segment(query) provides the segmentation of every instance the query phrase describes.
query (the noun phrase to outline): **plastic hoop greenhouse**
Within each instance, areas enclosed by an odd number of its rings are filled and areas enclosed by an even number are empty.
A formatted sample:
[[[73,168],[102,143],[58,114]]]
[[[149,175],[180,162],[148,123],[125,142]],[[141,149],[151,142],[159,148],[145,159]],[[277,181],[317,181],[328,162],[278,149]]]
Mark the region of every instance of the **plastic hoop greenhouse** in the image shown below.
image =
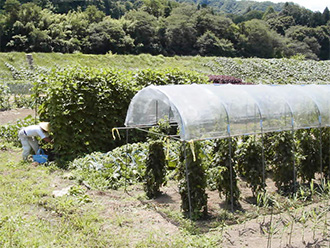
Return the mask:
[[[196,84],[190,85],[180,85],[150,86],[143,89],[134,96],[129,106],[125,122],[126,129],[134,128],[141,129],[157,125],[161,119],[167,119],[172,123],[178,124],[179,131],[179,139],[183,142],[192,142],[202,140],[230,138],[234,136],[253,135],[281,131],[294,131],[300,129],[330,127],[330,85],[266,85]],[[263,176],[265,183],[265,165],[264,152],[262,152]],[[293,177],[296,181],[295,165],[293,165]],[[231,156],[231,143],[229,143],[229,156]],[[320,153],[322,157],[322,145],[320,140]],[[230,173],[232,177],[232,166],[230,161]],[[189,200],[189,181],[187,180]],[[231,192],[232,190],[232,179],[231,177]]]
[[[180,129],[180,137],[182,141],[212,139],[277,131],[292,130],[319,127],[325,127],[330,125],[330,85],[324,85],[252,85],[203,85],[193,84],[190,85],[149,86],[137,93],[132,100],[129,107],[125,123],[125,127],[142,127],[154,125],[167,116],[171,122],[176,122]]]

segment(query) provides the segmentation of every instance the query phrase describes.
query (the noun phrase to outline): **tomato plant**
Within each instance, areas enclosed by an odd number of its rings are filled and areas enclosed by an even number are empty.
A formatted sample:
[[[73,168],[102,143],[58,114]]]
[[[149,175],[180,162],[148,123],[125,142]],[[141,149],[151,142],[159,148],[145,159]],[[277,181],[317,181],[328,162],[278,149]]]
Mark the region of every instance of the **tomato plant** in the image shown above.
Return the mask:
[[[298,174],[302,180],[302,183],[306,181],[310,183],[315,177],[315,173],[320,170],[320,134],[319,129],[307,129],[305,130],[297,130],[295,133],[295,137],[297,142],[297,146],[301,155],[300,162],[298,166]]]
[[[180,160],[178,171],[179,190],[181,197],[182,203],[181,207],[185,214],[187,215],[191,213],[191,219],[197,219],[205,217],[207,214],[207,195],[205,190],[207,185],[206,180],[206,176],[205,169],[200,158],[200,142],[195,142],[193,148],[186,143],[182,143],[181,147]]]
[[[164,149],[163,141],[159,140],[154,141],[149,141],[149,151],[148,156],[146,162],[146,166],[145,177],[144,188],[148,198],[154,198],[160,195],[160,187],[164,185],[166,181],[165,182],[166,169],[166,165]]]
[[[297,179],[297,168],[293,165],[297,165],[299,157],[297,153],[297,146],[294,139],[294,136],[291,131],[286,131],[282,132],[270,133],[265,134],[265,143],[267,162],[270,166],[270,171],[272,171],[272,176],[274,181],[277,188],[286,191],[293,189]]]
[[[237,150],[237,138],[229,138],[225,139],[219,139],[215,141],[213,153],[214,153],[214,157],[211,165],[209,166],[208,171],[209,184],[211,187],[211,189],[218,189],[220,198],[223,193],[227,203],[234,206],[240,206],[239,201],[240,192],[238,187],[237,180],[237,176],[234,167],[236,163],[235,151]]]
[[[238,146],[237,155],[237,166],[240,173],[245,179],[252,190],[253,195],[255,196],[259,193],[265,189],[265,184],[264,180],[265,176],[264,173],[266,169],[262,167],[264,167],[262,153],[262,143],[259,137],[253,136],[243,136],[241,144]]]

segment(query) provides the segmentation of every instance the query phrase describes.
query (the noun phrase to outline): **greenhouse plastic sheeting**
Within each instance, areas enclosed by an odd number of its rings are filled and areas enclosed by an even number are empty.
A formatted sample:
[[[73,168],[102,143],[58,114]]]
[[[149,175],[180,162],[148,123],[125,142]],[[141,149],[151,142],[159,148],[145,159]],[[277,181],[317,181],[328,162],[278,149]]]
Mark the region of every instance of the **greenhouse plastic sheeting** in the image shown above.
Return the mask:
[[[268,132],[330,126],[330,85],[235,85],[227,84],[221,85],[211,84],[203,85],[193,84],[191,85],[181,85],[149,86],[138,92],[131,101],[127,114],[125,123],[126,127],[142,127],[156,125],[160,119],[169,119],[171,123],[177,123],[180,130],[180,139],[185,140],[196,140],[220,138]]]

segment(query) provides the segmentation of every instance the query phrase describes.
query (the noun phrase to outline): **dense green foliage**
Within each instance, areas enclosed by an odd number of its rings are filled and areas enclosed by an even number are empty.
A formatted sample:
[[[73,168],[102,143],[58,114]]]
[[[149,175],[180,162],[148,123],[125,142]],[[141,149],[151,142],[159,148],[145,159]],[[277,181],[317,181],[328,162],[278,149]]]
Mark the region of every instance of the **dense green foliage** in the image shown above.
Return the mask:
[[[320,152],[322,148],[320,145],[320,134],[318,129],[309,129],[307,130],[300,130],[296,131],[297,146],[299,147],[301,155],[301,159],[298,170],[300,176],[302,180],[302,183],[306,181],[310,183],[315,177],[315,173],[320,171],[321,167],[320,160]]]
[[[214,155],[213,160],[211,164],[208,169],[209,179],[212,182],[208,183],[213,186],[213,189],[217,189],[221,198],[222,193],[225,197],[227,203],[232,206],[240,206],[239,202],[240,192],[238,186],[238,180],[236,172],[234,168],[236,163],[236,159],[235,152],[237,149],[237,138],[229,138],[227,139],[219,139],[215,141],[213,153]]]
[[[245,82],[249,82],[255,84],[261,83],[264,84],[286,84],[309,83],[318,83],[323,84],[330,81],[330,77],[328,72],[330,69],[330,63],[327,61],[320,61],[302,60],[298,58],[294,59],[263,59],[253,58],[249,59],[233,58],[226,58],[222,57],[220,58],[216,58],[212,61],[210,61],[205,65],[208,67],[216,74],[223,75],[228,75],[240,78]]]
[[[148,156],[146,160],[146,165],[145,178],[144,187],[146,194],[148,198],[155,198],[161,194],[160,187],[165,184],[166,166],[164,147],[163,141],[159,140],[154,141],[149,141],[149,149]]]
[[[63,6],[59,6],[61,2],[53,3],[49,1],[34,2],[13,0],[7,0],[0,3],[0,51],[49,52],[71,53],[76,52],[104,54],[138,54],[142,53],[172,55],[235,56],[273,58],[290,57],[297,54],[302,54],[309,59],[329,59],[329,37],[330,33],[329,20],[329,11],[326,7],[323,13],[311,11],[288,2],[280,9],[271,8],[260,10],[256,7],[246,6],[240,15],[227,15],[218,13],[206,3],[194,4],[180,3],[162,0],[142,1],[111,1],[106,0],[95,3],[83,3],[79,1],[68,2]],[[237,1],[229,1],[229,5],[223,2],[223,9],[228,9],[230,5],[236,5]],[[248,5],[248,1],[243,1],[243,5]]]
[[[74,68],[69,70],[57,71],[42,80],[43,83],[47,84],[46,95],[40,110],[40,119],[50,121],[54,135],[54,142],[55,153],[59,154],[63,160],[70,160],[80,155],[97,151],[108,151],[116,147],[119,143],[113,140],[111,132],[111,128],[122,125],[130,100],[133,96],[133,92],[124,72],[109,70],[85,69]]]
[[[298,155],[296,146],[296,142],[294,139],[294,134],[290,131],[284,131],[286,132],[271,133],[267,133],[265,136],[266,156],[269,163],[269,167],[272,173],[272,177],[274,181],[277,188],[281,190],[287,191],[288,190],[293,191],[294,188],[297,182],[297,161],[300,157],[296,155]]]
[[[108,151],[119,145],[112,138],[111,127],[121,126],[124,121],[125,116],[130,100],[133,96],[133,92],[125,74],[122,72],[111,70],[84,69],[74,68],[73,69],[55,72],[44,79],[43,83],[47,83],[46,96],[40,110],[40,118],[51,122],[52,129],[54,133],[55,149],[55,153],[59,154],[63,160],[70,160],[80,155],[97,151]]]
[[[180,158],[180,162],[178,166],[178,170],[179,190],[181,197],[182,203],[181,207],[186,215],[193,219],[198,219],[207,216],[207,195],[205,190],[207,183],[205,169],[202,163],[200,152],[201,152],[200,146],[199,142],[195,142],[192,148],[188,143],[182,143],[181,147]]]
[[[129,103],[136,92],[149,83],[150,73],[143,70],[134,74],[129,71],[123,71],[111,69],[75,68],[71,68],[61,71],[54,71],[40,80],[35,89],[40,96],[44,95],[40,109],[40,119],[50,121],[54,136],[54,145],[55,153],[63,160],[71,160],[81,155],[97,151],[106,152],[124,143],[123,140],[113,140],[111,130],[112,128],[122,126],[124,122]],[[200,74],[199,78],[195,73],[181,72],[177,70],[167,70],[163,71],[155,72],[152,75],[156,76],[153,81],[154,84],[164,84],[169,83],[176,84],[205,82],[206,78]]]
[[[249,82],[254,84],[261,83],[267,84],[326,83],[330,81],[330,74],[326,72],[330,71],[330,63],[323,61],[303,60],[303,56],[298,56],[292,59],[269,59],[251,58],[247,59],[241,58],[209,57],[193,56],[182,56],[166,57],[162,55],[154,56],[146,54],[134,55],[109,55],[66,54],[52,53],[33,53],[35,71],[29,70],[25,53],[12,52],[12,53],[0,53],[0,74],[4,82],[11,87],[11,82],[23,82],[28,85],[31,85],[31,76],[27,77],[22,80],[13,79],[15,75],[4,65],[7,63],[11,64],[20,75],[41,74],[48,74],[51,69],[57,69],[75,66],[94,66],[100,68],[113,68],[127,70],[138,70],[149,69],[144,73],[149,75],[149,79],[153,83],[161,84],[157,71],[162,71],[166,70],[173,73],[171,68],[177,68],[178,73],[184,74],[185,70],[198,72],[196,75],[204,74],[209,75],[223,75],[232,76],[243,81],[245,83]],[[35,75],[32,79],[36,78]]]
[[[115,189],[143,181],[145,172],[145,161],[147,157],[147,143],[139,143],[137,144],[128,144],[106,153],[96,152],[92,153],[81,158],[76,159],[70,163],[69,168],[74,171],[74,175],[78,181],[85,184],[94,189]]]
[[[6,85],[2,84],[0,84],[0,110],[4,110],[9,108],[9,89]]]
[[[324,173],[324,177],[328,179],[330,179],[330,129],[328,128],[321,128],[322,132],[321,133],[321,143],[319,142],[318,146],[321,150],[322,158],[322,164],[320,170]]]
[[[8,124],[0,126],[0,140],[7,142],[12,143],[17,146],[20,146],[20,142],[18,138],[18,134],[20,129],[27,126],[32,125],[33,125],[37,122],[36,121],[32,116],[28,116],[22,120],[18,120],[17,122],[12,124]]]
[[[243,136],[241,144],[238,145],[237,156],[237,166],[239,172],[243,177],[251,188],[253,195],[255,196],[260,192],[265,190],[265,184],[264,180],[266,177],[265,158],[261,155],[263,155],[262,146],[262,142],[259,137],[251,136]]]

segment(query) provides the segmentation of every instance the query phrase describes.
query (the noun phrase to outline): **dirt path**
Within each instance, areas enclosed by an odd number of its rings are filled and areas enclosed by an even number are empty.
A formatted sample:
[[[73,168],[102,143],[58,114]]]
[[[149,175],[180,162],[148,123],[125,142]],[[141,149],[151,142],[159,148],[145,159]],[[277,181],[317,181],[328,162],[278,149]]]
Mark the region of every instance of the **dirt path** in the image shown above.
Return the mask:
[[[9,123],[13,123],[20,119],[23,119],[29,115],[35,116],[33,115],[35,114],[34,110],[30,109],[25,109],[21,108],[23,109],[14,109],[6,111],[0,111],[0,125],[6,124]]]

